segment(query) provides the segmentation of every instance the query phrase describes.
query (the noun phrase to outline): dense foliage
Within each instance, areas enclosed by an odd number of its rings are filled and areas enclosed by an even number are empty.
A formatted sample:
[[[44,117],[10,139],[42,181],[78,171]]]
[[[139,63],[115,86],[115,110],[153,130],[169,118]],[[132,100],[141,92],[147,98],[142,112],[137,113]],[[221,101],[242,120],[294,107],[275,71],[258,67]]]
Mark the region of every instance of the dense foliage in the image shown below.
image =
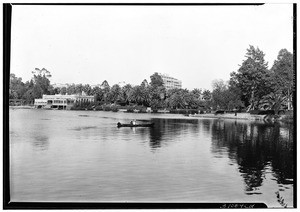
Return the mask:
[[[183,109],[207,111],[214,110],[232,110],[244,108],[249,110],[266,109],[271,109],[277,111],[285,107],[285,109],[292,109],[292,100],[294,88],[294,84],[293,55],[285,49],[280,50],[279,54],[272,67],[268,70],[268,65],[264,59],[265,54],[258,48],[250,46],[245,55],[246,59],[242,63],[237,71],[231,73],[228,83],[222,80],[214,80],[212,84],[212,91],[199,89],[194,89],[190,91],[186,89],[175,89],[167,90],[164,86],[162,78],[156,73],[150,76],[150,83],[145,80],[139,85],[133,85],[127,84],[121,87],[117,84],[110,86],[106,80],[99,86],[91,87],[90,85],[72,84],[60,88],[50,85],[50,80],[51,76],[49,71],[45,69],[35,69],[32,80],[23,83],[21,78],[16,77],[14,73],[10,75],[10,90],[9,94],[11,99],[21,99],[31,103],[37,98],[42,98],[42,94],[80,94],[93,95],[95,98],[93,105],[83,104],[87,107],[92,107],[97,108],[103,105],[111,105],[151,107],[153,109],[160,109],[167,108],[170,110],[176,110]],[[75,105],[74,108],[80,108],[80,105]]]

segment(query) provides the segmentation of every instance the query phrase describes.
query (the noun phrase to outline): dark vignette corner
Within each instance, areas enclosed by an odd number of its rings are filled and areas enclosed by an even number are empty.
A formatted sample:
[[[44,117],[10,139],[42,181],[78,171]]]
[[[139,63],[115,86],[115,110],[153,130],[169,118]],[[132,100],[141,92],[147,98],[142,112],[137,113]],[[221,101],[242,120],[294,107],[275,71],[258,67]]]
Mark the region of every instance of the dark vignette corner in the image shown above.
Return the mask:
[[[10,200],[9,174],[9,109],[8,105],[9,97],[9,84],[10,76],[9,78],[10,68],[10,64],[11,30],[11,20],[12,8],[11,4],[5,3],[7,4],[3,4],[3,208],[7,210]]]

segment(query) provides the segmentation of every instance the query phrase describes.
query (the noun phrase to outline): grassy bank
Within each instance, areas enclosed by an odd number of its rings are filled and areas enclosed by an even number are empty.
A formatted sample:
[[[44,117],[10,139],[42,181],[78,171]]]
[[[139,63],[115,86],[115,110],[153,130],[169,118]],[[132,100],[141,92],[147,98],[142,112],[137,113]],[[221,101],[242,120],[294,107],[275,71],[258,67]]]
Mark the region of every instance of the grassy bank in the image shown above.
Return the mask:
[[[91,104],[87,105],[75,105],[70,109],[73,110],[85,110],[104,111],[108,111],[117,112],[122,111],[120,112],[139,113],[145,113],[150,112],[147,108],[147,107],[139,105],[133,105],[123,106],[111,104],[104,104],[98,105],[94,104]],[[195,109],[170,109],[160,108],[158,109],[151,109],[152,114],[153,113],[162,113],[181,114],[196,114],[200,113],[200,111]]]
[[[246,120],[257,121],[264,121],[264,119],[266,115],[258,115],[247,113],[237,113],[235,116],[235,113],[214,114],[211,113],[207,114],[198,114],[188,116],[190,117],[209,118],[226,119]],[[281,115],[275,120],[271,120],[274,121],[279,121],[284,122],[293,123],[294,118],[293,113],[289,113],[285,115]]]

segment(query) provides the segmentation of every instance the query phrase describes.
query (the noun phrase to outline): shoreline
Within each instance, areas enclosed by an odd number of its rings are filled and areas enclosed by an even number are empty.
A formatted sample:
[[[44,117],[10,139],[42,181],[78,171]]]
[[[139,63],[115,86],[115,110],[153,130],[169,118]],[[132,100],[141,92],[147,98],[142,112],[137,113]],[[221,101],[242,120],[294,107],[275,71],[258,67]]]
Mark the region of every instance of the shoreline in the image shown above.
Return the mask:
[[[173,115],[171,114],[178,115],[182,115],[182,117],[189,118],[200,118],[219,119],[223,119],[240,120],[259,121],[265,121],[264,118],[267,115],[255,115],[248,113],[237,113],[237,116],[233,113],[217,114],[211,114],[213,113],[207,114],[193,114],[195,115],[189,114],[190,115],[182,114],[178,114],[162,112],[158,112],[154,113],[152,112],[149,114],[166,114]],[[286,115],[281,115],[280,119],[279,119],[275,121],[286,122],[293,122],[293,117]],[[35,107],[33,106],[9,106],[9,109],[35,109]],[[131,113],[135,113],[137,112],[118,111],[116,112]],[[94,110],[72,110],[75,111],[96,111]],[[98,111],[109,112],[113,112],[115,111],[110,111],[100,110]],[[44,109],[40,109],[38,110],[42,110]],[[266,122],[269,123],[270,121]],[[150,113],[145,113],[148,114]]]
[[[224,114],[200,114],[190,115],[187,117],[204,118],[223,119],[243,120],[256,121],[263,121],[267,123],[276,122],[276,121],[283,122],[293,122],[293,116],[287,115],[282,115],[276,120],[265,119],[266,115],[256,115],[248,113],[237,113],[237,115],[230,113]]]
[[[188,116],[190,117],[197,117],[206,118],[223,119],[231,119],[246,120],[259,121],[263,121],[265,116],[266,115],[252,115],[249,113],[237,113],[237,115],[229,113],[228,114],[224,113],[226,114],[198,114]]]
[[[9,109],[34,109],[34,106],[24,105],[20,106],[9,106]]]

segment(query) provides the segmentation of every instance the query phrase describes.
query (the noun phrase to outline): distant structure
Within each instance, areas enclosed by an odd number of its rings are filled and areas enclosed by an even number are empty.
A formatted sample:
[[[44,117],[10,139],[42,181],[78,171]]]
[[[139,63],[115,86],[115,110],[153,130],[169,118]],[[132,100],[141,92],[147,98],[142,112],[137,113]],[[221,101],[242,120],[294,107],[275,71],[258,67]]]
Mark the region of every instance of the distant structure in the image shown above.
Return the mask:
[[[70,85],[67,83],[56,83],[51,85],[55,88],[60,88],[67,87]]]
[[[95,85],[91,85],[91,87],[92,89],[96,87],[101,87],[101,85],[99,84],[93,84]]]
[[[69,109],[77,102],[94,102],[94,96],[87,96],[83,91],[82,94],[78,95],[79,94],[67,95],[56,94],[54,95],[43,95],[42,99],[35,99],[35,100],[34,104],[35,108],[52,109]]]
[[[122,81],[117,84],[121,87],[124,87],[126,84],[126,82],[124,81]]]
[[[104,80],[101,85],[100,88],[103,89],[108,87],[109,88],[110,87],[107,81],[105,80]]]
[[[177,88],[179,89],[182,88],[182,83],[181,81],[166,74],[157,73],[161,76],[161,77],[164,83],[164,85],[167,90]]]
[[[142,86],[147,87],[149,86],[149,84],[147,80],[145,78],[141,84]]]

